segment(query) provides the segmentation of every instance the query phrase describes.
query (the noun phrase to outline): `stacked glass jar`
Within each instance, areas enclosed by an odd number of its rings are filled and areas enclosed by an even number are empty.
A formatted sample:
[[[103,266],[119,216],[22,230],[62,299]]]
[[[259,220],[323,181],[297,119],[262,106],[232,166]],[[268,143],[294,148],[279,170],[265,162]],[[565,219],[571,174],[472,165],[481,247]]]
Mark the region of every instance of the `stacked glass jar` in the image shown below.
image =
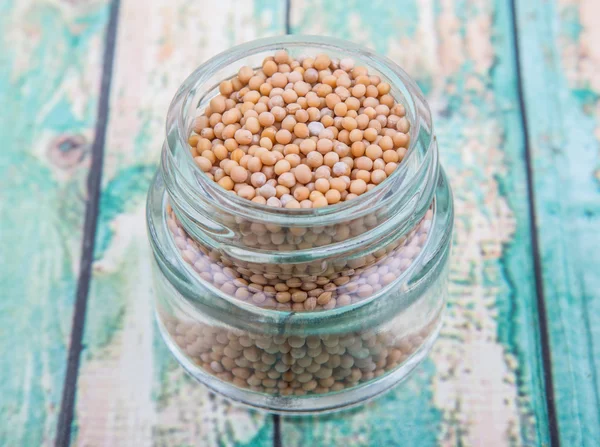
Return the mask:
[[[213,389],[233,399],[272,411],[299,413],[339,409],[372,398],[399,382],[424,358],[438,332],[445,303],[447,269],[453,218],[453,205],[450,189],[440,164],[429,109],[417,85],[393,62],[349,43],[323,37],[288,36],[251,42],[220,54],[197,69],[183,84],[170,106],[161,166],[149,191],[147,214],[150,241],[155,255],[156,312],[161,332],[172,353],[190,374]],[[404,106],[410,123],[410,147],[400,165],[383,183],[355,199],[320,208],[306,209],[273,208],[246,200],[221,188],[195,165],[187,143],[197,113],[216,95],[219,82],[232,77],[242,65],[258,66],[264,57],[284,48],[292,55],[325,53],[336,58],[351,57],[393,86],[390,94]]]

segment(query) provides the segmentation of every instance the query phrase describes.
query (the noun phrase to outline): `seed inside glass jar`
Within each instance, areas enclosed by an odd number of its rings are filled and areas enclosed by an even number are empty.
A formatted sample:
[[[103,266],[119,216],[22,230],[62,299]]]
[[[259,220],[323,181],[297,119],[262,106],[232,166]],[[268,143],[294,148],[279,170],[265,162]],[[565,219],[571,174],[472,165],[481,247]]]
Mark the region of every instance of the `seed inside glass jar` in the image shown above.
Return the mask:
[[[428,209],[421,221],[408,233],[393,240],[383,248],[360,256],[305,264],[266,264],[243,261],[202,245],[188,235],[172,209],[168,207],[167,223],[184,261],[205,281],[237,299],[265,308],[296,312],[333,309],[362,301],[378,293],[402,275],[411,265],[426,244],[434,212]],[[299,232],[299,228],[282,228],[254,223],[241,226],[241,231],[247,234],[244,238],[244,244],[263,249],[279,250],[301,248],[313,245],[308,241],[325,245],[335,242],[337,238],[350,237],[365,231],[377,223],[376,219],[367,217],[358,219],[349,224],[339,224],[328,233],[321,228],[313,228]],[[297,244],[290,243],[297,240]]]
[[[228,397],[270,410],[301,413],[337,409],[373,397],[405,377],[425,356],[437,334],[444,308],[453,211],[451,194],[437,156],[438,150],[428,107],[416,85],[397,66],[364,49],[322,38],[294,39],[264,40],[228,51],[198,69],[186,80],[169,110],[168,131],[163,148],[163,163],[148,195],[148,230],[155,258],[156,315],[160,331],[176,358],[196,379]]]
[[[174,316],[160,309],[159,317],[167,332],[182,353],[194,362],[195,366],[224,381],[231,382],[238,387],[258,392],[284,396],[320,395],[353,388],[395,370],[414,354],[434,332],[440,320],[438,315],[423,327],[402,335],[398,327],[391,327],[386,330],[364,330],[341,333],[302,336],[288,335],[270,335],[229,329]]]
[[[224,189],[253,202],[273,207],[288,208],[316,208],[332,205],[358,197],[382,183],[402,162],[410,142],[410,124],[403,105],[392,98],[391,85],[348,58],[339,60],[322,53],[313,58],[295,58],[282,49],[274,55],[264,59],[260,68],[241,67],[236,76],[220,83],[219,92],[195,120],[192,134],[189,138],[190,149],[197,166]]]

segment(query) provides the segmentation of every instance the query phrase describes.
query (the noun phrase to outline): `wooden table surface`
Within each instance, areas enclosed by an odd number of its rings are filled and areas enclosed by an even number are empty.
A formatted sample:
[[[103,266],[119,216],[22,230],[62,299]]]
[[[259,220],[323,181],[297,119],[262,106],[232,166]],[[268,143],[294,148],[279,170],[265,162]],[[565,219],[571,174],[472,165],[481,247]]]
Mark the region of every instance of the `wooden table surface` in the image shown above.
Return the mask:
[[[7,0],[0,3],[0,134],[3,144],[0,161],[0,445],[155,446],[596,446],[600,444],[600,13],[598,0],[348,0],[344,1],[194,0]],[[230,46],[263,36],[289,33],[333,35],[366,45],[398,62],[418,81],[429,100],[435,119],[442,158],[455,193],[456,221],[447,318],[440,337],[428,359],[403,385],[362,408],[323,417],[276,417],[238,407],[193,382],[174,361],[160,339],[152,318],[151,255],[146,239],[143,201],[161,149],[166,109],[175,90],[193,68]]]

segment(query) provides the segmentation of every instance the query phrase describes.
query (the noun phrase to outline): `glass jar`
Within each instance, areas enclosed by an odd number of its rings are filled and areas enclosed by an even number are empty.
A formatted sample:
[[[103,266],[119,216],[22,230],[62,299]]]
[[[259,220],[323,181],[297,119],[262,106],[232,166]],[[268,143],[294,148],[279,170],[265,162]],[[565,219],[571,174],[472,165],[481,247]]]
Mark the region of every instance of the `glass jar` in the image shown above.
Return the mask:
[[[447,269],[453,222],[453,201],[447,179],[438,162],[438,151],[428,107],[417,85],[394,62],[352,44],[329,38],[305,36],[285,36],[254,41],[228,50],[200,66],[182,85],[169,108],[161,165],[149,190],[147,212],[149,236],[155,259],[154,268],[157,319],[163,339],[182,366],[196,379],[231,399],[274,412],[297,413],[335,410],[366,401],[398,383],[425,357],[437,335],[445,305]],[[393,86],[390,94],[404,105],[410,124],[410,145],[402,162],[384,182],[353,200],[315,209],[270,208],[230,194],[207,177],[194,163],[187,141],[197,114],[218,92],[219,81],[233,77],[242,65],[259,66],[263,58],[282,48],[294,55],[325,53],[336,58],[350,57]]]

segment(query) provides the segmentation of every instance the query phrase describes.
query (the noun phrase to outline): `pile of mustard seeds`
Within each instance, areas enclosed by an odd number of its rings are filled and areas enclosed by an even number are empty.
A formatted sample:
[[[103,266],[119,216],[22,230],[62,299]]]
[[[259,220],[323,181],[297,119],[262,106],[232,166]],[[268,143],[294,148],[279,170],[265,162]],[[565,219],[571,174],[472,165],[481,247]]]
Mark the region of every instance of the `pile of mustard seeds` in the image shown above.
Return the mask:
[[[168,208],[167,224],[174,237],[174,242],[184,261],[206,282],[238,300],[264,308],[296,312],[326,310],[357,303],[369,298],[391,284],[409,268],[427,243],[433,217],[433,210],[429,209],[421,221],[408,233],[375,252],[350,259],[338,259],[328,263],[325,270],[322,262],[291,264],[266,264],[243,261],[231,257],[217,250],[203,246],[188,235],[173,210]],[[260,233],[266,236],[268,241],[275,233]],[[272,247],[257,240],[259,247]],[[274,247],[283,248],[282,244]]]
[[[234,78],[220,82],[219,93],[196,119],[189,141],[191,152],[198,167],[223,188],[253,202],[274,207],[295,208],[317,208],[352,199],[372,189],[382,182],[395,170],[407,152],[410,126],[403,105],[396,102],[390,93],[390,85],[375,75],[369,75],[367,68],[355,65],[352,59],[334,59],[325,54],[294,58],[282,49],[273,56],[265,58],[260,69],[243,66]]]
[[[164,327],[182,352],[202,370],[238,387],[273,395],[288,396],[318,395],[340,391],[363,384],[394,370],[408,360],[434,333],[440,321],[440,314],[436,315],[426,326],[401,336],[394,330],[366,330],[335,334],[325,334],[306,336],[256,334],[250,332],[213,326],[184,318],[179,318],[161,310],[159,316]]]

